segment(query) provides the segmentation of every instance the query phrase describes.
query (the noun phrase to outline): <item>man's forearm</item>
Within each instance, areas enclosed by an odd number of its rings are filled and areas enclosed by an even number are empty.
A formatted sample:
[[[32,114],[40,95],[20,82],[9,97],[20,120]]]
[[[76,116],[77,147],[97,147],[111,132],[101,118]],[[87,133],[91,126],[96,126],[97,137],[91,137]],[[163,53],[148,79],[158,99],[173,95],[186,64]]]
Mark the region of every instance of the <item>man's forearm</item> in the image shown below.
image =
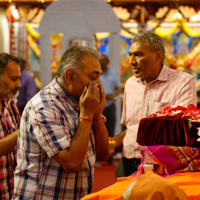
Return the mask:
[[[96,152],[97,160],[107,160],[109,155],[109,138],[107,130],[103,121],[95,122],[94,120],[94,123],[95,139]]]
[[[116,136],[112,137],[112,138],[116,143],[115,149],[116,148],[118,148],[123,146],[123,139],[126,133],[127,129],[125,130]]]
[[[16,131],[9,135],[4,138],[3,137],[0,141],[0,156],[2,156],[9,152],[11,150],[17,145],[17,141],[19,130]]]
[[[54,157],[65,170],[69,172],[75,172],[75,173],[79,172],[80,169],[82,165],[82,163],[88,148],[89,139],[91,126],[91,122],[90,122],[87,120],[81,119],[78,124],[76,132],[73,137],[70,143],[70,147],[62,150],[55,155]]]

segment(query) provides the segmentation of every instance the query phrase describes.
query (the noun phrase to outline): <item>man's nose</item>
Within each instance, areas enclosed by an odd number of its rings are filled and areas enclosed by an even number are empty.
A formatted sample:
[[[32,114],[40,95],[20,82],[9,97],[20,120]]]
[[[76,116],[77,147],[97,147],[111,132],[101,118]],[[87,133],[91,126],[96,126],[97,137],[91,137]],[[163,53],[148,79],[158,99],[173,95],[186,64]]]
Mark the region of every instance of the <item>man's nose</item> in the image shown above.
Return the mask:
[[[17,88],[21,88],[22,86],[20,80],[18,80],[16,86]]]
[[[98,78],[94,81],[99,85],[103,85],[102,84],[100,80],[100,78]]]
[[[136,64],[136,60],[134,55],[132,55],[131,54],[129,63],[132,64]]]

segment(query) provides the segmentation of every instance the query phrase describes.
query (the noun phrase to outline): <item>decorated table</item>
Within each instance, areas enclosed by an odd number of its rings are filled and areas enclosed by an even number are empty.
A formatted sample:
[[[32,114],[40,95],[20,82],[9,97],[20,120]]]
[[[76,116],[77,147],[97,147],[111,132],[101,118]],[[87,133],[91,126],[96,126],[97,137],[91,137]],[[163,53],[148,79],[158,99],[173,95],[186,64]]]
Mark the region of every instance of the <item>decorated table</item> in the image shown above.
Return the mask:
[[[179,106],[175,107],[165,107],[160,111],[158,111],[154,114],[153,114],[146,118],[141,119],[138,130],[137,142],[141,145],[168,145],[181,146],[200,147],[200,133],[199,129],[200,125],[200,109],[196,108],[197,107],[191,104],[186,107]]]
[[[165,179],[175,184],[185,192],[188,200],[200,200],[200,127],[200,110],[191,104],[186,107],[179,106],[175,107],[166,107],[147,118],[141,119],[138,131],[137,141],[142,147],[141,152],[143,156],[141,164],[138,169],[138,172],[128,177],[118,178],[116,183],[95,193],[90,194],[81,199],[83,200],[120,200],[127,187],[143,173],[144,173],[144,164],[151,163],[161,166],[162,171],[153,169],[155,173],[159,174]]]
[[[188,200],[199,200],[200,198],[200,172],[191,172],[187,173],[183,173],[175,174],[164,178],[179,186],[186,194],[188,198]],[[122,196],[129,184],[135,180],[137,178],[133,177],[125,177],[123,178],[119,178],[116,183],[95,193],[90,194],[81,199],[83,200],[122,200]]]

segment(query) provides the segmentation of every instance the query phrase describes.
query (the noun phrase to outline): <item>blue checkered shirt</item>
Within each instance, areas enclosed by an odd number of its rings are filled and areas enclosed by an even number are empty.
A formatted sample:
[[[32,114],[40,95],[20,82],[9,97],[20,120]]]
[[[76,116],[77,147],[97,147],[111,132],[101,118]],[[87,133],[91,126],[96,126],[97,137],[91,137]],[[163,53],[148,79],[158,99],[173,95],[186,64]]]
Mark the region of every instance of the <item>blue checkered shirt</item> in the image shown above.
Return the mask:
[[[83,161],[82,167],[79,173],[67,173],[54,158],[55,154],[64,149],[69,147],[72,138],[76,131],[76,128],[78,124],[79,108],[78,102],[66,93],[56,80],[55,78],[51,83],[42,90],[34,97],[29,101],[25,109],[21,120],[20,129],[17,147],[17,166],[15,171],[14,184],[14,194],[13,199],[54,200],[80,199],[87,194],[91,192],[94,170],[95,159],[94,142],[94,137],[93,130],[91,130],[90,139],[87,152]]]

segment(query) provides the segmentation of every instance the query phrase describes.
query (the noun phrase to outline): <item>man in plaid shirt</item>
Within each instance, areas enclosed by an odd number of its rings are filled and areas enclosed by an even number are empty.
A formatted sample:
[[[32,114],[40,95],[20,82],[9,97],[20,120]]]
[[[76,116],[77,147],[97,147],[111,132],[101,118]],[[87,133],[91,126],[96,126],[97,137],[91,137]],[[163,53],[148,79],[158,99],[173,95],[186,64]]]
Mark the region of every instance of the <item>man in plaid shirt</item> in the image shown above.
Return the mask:
[[[94,168],[95,160],[104,160],[108,159],[108,133],[104,124],[105,120],[102,114],[106,101],[104,92],[99,79],[102,72],[99,60],[99,56],[98,52],[91,48],[80,46],[73,46],[66,51],[62,57],[56,73],[56,78],[28,102],[23,113],[20,126],[17,154],[17,165],[15,173],[14,186],[14,194],[13,199],[45,200],[68,199],[80,199],[92,190]]]
[[[12,98],[16,96],[18,90],[21,86],[20,80],[21,74],[20,70],[19,61],[15,56],[10,55],[6,53],[0,53],[0,200],[10,200],[13,194],[14,180],[14,171],[16,164],[16,148],[18,133],[20,119],[20,115],[18,110]]]

